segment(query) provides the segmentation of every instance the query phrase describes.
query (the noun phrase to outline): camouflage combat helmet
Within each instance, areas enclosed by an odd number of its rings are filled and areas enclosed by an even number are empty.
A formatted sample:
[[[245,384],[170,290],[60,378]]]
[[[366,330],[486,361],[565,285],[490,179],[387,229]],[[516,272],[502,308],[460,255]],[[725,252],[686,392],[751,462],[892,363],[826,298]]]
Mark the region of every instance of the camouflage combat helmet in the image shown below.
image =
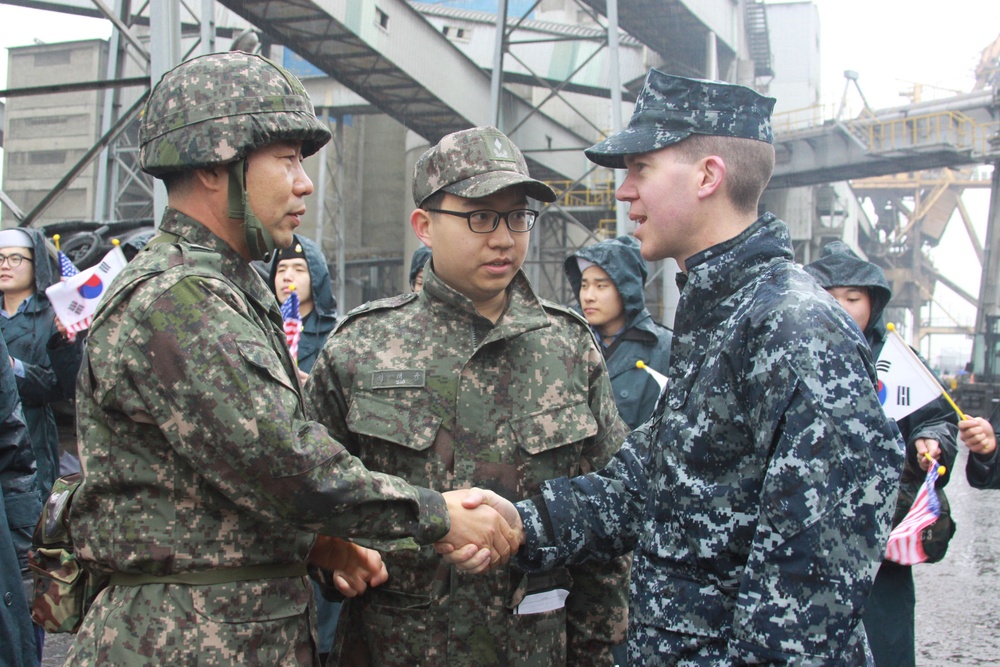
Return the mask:
[[[244,161],[248,153],[263,146],[282,140],[301,141],[303,156],[312,155],[330,140],[332,134],[316,117],[308,95],[300,81],[288,71],[261,56],[239,52],[226,52],[206,55],[189,60],[167,72],[153,90],[143,112],[140,128],[140,167],[155,177],[221,164],[230,164],[230,217],[245,219],[247,241],[254,259],[266,259],[274,249],[273,241],[250,210],[244,186]]]

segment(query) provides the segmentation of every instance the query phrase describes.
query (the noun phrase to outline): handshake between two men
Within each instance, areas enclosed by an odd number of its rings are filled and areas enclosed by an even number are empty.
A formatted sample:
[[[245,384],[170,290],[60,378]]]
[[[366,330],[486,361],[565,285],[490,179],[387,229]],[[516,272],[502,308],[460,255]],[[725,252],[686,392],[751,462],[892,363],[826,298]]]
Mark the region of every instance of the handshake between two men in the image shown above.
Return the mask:
[[[475,488],[442,493],[447,505],[451,523],[449,532],[435,544],[435,549],[446,561],[464,572],[476,574],[506,563],[523,543],[523,528],[520,516],[512,503],[492,491]],[[333,573],[333,580],[337,588],[345,597],[352,598],[362,593],[370,586],[377,586],[388,580],[388,572],[378,552],[335,537],[320,535],[308,556],[311,564]]]

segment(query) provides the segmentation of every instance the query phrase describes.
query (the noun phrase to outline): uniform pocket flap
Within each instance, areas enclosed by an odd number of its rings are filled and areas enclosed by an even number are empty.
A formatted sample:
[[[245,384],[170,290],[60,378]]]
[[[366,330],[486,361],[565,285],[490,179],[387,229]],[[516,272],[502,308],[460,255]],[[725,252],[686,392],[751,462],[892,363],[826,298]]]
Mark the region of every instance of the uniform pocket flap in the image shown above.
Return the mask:
[[[282,361],[274,350],[261,344],[255,340],[240,340],[237,345],[238,353],[251,365],[293,391],[298,391],[297,385],[290,379],[285,371]]]
[[[441,422],[440,418],[418,408],[380,399],[368,394],[354,393],[346,420],[348,428],[351,432],[385,441],[391,442],[415,451],[427,450],[434,442]]]
[[[516,419],[511,420],[510,424],[514,439],[523,450],[529,454],[534,455],[597,435],[598,424],[587,402],[582,401],[578,403],[551,408]]]

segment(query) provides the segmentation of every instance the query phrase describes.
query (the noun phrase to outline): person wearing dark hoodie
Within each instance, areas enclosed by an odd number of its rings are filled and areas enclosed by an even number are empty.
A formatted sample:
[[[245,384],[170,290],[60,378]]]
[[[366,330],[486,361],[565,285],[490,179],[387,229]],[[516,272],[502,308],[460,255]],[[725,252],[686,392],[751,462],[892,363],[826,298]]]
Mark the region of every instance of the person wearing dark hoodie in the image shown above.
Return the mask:
[[[41,510],[41,504],[36,485],[36,465],[16,386],[16,379],[9,365],[0,364],[0,595],[5,603],[0,605],[0,644],[3,648],[4,655],[0,662],[10,667],[27,667],[39,664],[44,636],[39,626],[32,626],[28,601],[32,588],[33,576],[27,566],[27,553],[31,543],[31,536]],[[0,359],[9,356],[2,336],[0,336]]]
[[[820,258],[803,268],[843,306],[862,330],[871,348],[873,358],[877,360],[889,334],[882,315],[892,295],[889,284],[882,269],[856,255],[846,243],[835,241],[824,247]],[[911,567],[884,560],[878,572],[862,618],[877,667],[911,667],[915,665],[915,636],[914,632],[915,590]],[[941,397],[896,422],[906,445],[906,458],[899,487],[915,490],[923,481],[930,462],[924,453],[947,467],[935,485],[940,489],[947,485],[957,452],[956,441],[958,418],[945,399]],[[897,508],[893,525],[897,525],[908,508]]]
[[[0,327],[7,346],[36,459],[39,489],[43,499],[47,497],[60,472],[60,449],[57,426],[52,406],[55,402],[72,398],[75,391],[75,378],[80,365],[84,336],[78,336],[72,343],[58,330],[55,313],[45,293],[46,288],[61,279],[54,250],[39,230],[30,228],[11,228],[0,232]]]
[[[564,271],[579,301],[581,310],[599,341],[611,379],[616,404],[625,422],[634,430],[651,416],[660,393],[660,387],[651,375],[636,367],[637,360],[664,375],[668,373],[672,334],[668,328],[654,321],[645,304],[643,292],[648,274],[646,263],[640,253],[640,244],[635,238],[626,236],[607,240],[585,247],[571,255],[564,261]]]
[[[422,245],[412,254],[409,275],[409,282],[412,292],[418,292],[422,291],[424,279],[424,267],[427,261],[431,256],[431,249]]]
[[[284,304],[291,292],[290,288],[293,284],[299,299],[299,310],[303,325],[297,359],[299,371],[309,374],[327,338],[337,324],[337,302],[332,290],[330,273],[325,257],[316,243],[296,233],[292,245],[278,251],[270,269],[269,282],[279,303]]]

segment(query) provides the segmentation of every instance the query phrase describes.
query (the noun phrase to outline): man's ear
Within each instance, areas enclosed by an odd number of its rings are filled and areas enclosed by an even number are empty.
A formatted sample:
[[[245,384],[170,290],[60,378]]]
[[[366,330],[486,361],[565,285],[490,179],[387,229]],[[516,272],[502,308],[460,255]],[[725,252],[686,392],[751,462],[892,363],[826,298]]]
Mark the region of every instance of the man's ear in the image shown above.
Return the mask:
[[[700,179],[698,193],[699,198],[705,198],[710,196],[720,189],[725,179],[727,168],[722,158],[715,155],[710,155],[701,159],[699,166],[699,175]]]
[[[228,168],[224,165],[213,165],[213,166],[202,168],[195,170],[195,177],[202,186],[208,190],[214,192],[219,192],[228,187]]]
[[[411,214],[411,225],[416,236],[421,240],[423,244],[429,248],[433,248],[432,237],[430,230],[431,220],[428,212],[420,208],[416,208]]]

